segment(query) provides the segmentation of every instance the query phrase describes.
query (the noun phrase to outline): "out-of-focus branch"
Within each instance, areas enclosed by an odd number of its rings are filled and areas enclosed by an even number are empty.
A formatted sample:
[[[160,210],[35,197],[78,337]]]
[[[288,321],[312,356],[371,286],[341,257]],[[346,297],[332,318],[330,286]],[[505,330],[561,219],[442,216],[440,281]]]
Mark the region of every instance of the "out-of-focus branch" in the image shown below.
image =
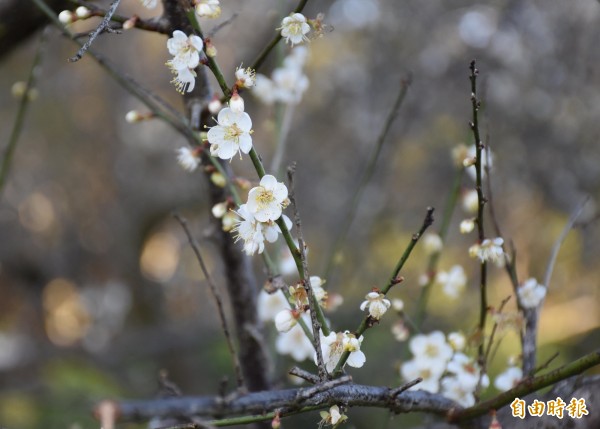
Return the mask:
[[[543,300],[536,308],[524,308],[520,305],[525,317],[525,331],[523,335],[522,347],[523,365],[523,374],[527,375],[531,375],[535,372],[537,356],[537,336],[539,316],[543,304]],[[589,196],[577,206],[570,216],[561,233],[554,244],[549,259],[543,281],[543,285],[548,288],[556,260],[561,246],[570,231],[583,210],[589,198]]]
[[[31,1],[17,0],[0,0],[0,21],[2,28],[0,35],[0,59],[7,54],[48,23],[48,19],[45,14],[35,8],[32,8]],[[62,10],[66,8],[69,4],[67,0],[48,0],[47,2],[50,9],[56,15]]]
[[[356,214],[364,192],[372,176],[375,171],[375,167],[385,141],[402,105],[411,82],[411,77],[410,75],[401,79],[397,96],[390,110],[379,135],[366,163],[358,184],[349,203],[348,208],[344,211],[346,215],[339,230],[338,230],[332,247],[328,254],[325,266],[324,273],[325,278],[329,281],[335,264],[349,231]]]
[[[10,168],[15,150],[20,136],[27,108],[31,100],[31,90],[34,88],[36,79],[38,75],[48,31],[44,31],[40,39],[33,63],[28,76],[20,101],[12,131],[8,143],[4,149],[2,154],[2,158],[0,166],[0,198],[2,193]]]
[[[238,388],[242,388],[244,385],[244,381],[239,360],[239,358],[235,349],[224,311],[223,301],[219,291],[212,279],[200,252],[199,246],[190,231],[186,219],[175,213],[174,215],[175,219],[179,222],[183,229],[194,252],[211,291],[216,302],[218,312],[222,330],[225,336],[228,347],[234,363],[234,369],[236,376]]]

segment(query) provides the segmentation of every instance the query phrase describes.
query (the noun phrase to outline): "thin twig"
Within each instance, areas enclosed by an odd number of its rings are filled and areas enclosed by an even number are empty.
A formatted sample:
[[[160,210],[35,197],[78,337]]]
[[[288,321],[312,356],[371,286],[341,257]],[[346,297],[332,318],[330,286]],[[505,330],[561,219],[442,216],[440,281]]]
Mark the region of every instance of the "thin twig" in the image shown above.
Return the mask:
[[[328,379],[328,373],[323,358],[320,335],[321,327],[317,314],[317,308],[320,304],[316,300],[310,281],[310,277],[308,269],[308,263],[306,253],[306,247],[302,232],[302,225],[300,216],[295,197],[294,180],[294,176],[296,167],[295,163],[288,167],[289,197],[294,214],[296,229],[296,233],[298,238],[300,257],[302,262],[303,272],[302,282],[307,295],[313,334],[313,341],[316,353],[319,376],[320,380],[324,381]]]
[[[8,143],[2,155],[2,162],[0,166],[0,198],[12,163],[12,161],[22,129],[27,109],[31,100],[31,90],[34,88],[43,56],[45,43],[47,39],[48,29],[45,29],[41,35],[32,65],[30,69],[23,93],[20,100],[16,116]]]
[[[236,11],[231,17],[215,26],[211,30],[206,36],[208,38],[212,38],[223,28],[227,26],[233,22],[238,17],[238,13]]]
[[[423,378],[419,377],[402,385],[397,388],[393,389],[390,393],[390,397],[395,397],[404,392],[415,386],[423,381]]]
[[[124,25],[125,22],[133,20],[133,27],[142,30],[163,34],[170,34],[170,29],[168,23],[163,19],[158,18],[142,19],[136,16],[132,17],[128,17],[114,14],[110,17],[111,21]],[[91,16],[104,17],[108,14],[107,10],[87,1],[75,0],[70,0],[72,3],[86,7],[90,10]]]
[[[113,15],[118,7],[121,0],[114,0],[106,14],[94,32],[91,33],[89,39],[85,43],[73,57],[69,58],[69,62],[75,62],[81,59],[82,57],[92,44],[98,36],[109,28],[109,24]]]
[[[434,208],[432,207],[428,207],[423,223],[419,231],[413,235],[408,245],[395,267],[390,278],[381,290],[382,294],[386,295],[393,286],[403,281],[403,278],[398,275],[408,259],[418,241],[426,230],[433,224],[434,220],[433,216]],[[373,326],[373,321],[369,314],[363,318],[363,319],[354,334],[358,339],[369,327]],[[350,351],[344,351],[334,370],[334,375],[341,373],[342,370],[346,362],[350,355]]]
[[[292,367],[288,372],[289,374],[303,379],[313,384],[316,384],[320,382],[320,381],[319,377],[305,370],[298,367]]]
[[[536,374],[541,371],[547,368],[550,364],[552,362],[560,355],[560,352],[555,352],[551,357],[547,359],[547,361],[536,368],[533,372],[533,374]]]
[[[341,226],[337,233],[332,247],[328,254],[324,271],[324,275],[329,283],[331,289],[331,276],[335,263],[339,258],[339,253],[347,237],[353,221],[357,213],[362,198],[367,186],[371,179],[375,171],[376,164],[390,130],[398,115],[399,110],[402,105],[411,82],[411,75],[402,78],[400,82],[398,93],[385,121],[366,163],[360,179],[346,210],[344,210],[345,215]]]
[[[258,55],[256,59],[252,62],[251,69],[258,70],[262,65],[271,51],[278,43],[282,38],[281,34],[278,32],[276,36],[268,43]],[[292,13],[300,13],[304,8],[308,1],[309,0],[300,0],[297,6]]]
[[[489,360],[490,353],[496,332],[499,324],[495,322],[492,329],[485,354],[484,365],[481,369],[481,374],[480,380],[486,372],[486,367],[489,362],[488,358]],[[498,309],[498,313],[501,314],[505,306],[511,298],[510,294],[509,296],[502,300],[500,305]]]
[[[477,82],[478,70],[475,66],[475,59],[470,64],[470,73],[469,77],[471,86],[472,121],[470,125],[474,138],[476,150],[476,158],[475,162],[476,174],[476,189],[478,197],[478,210],[477,215],[478,237],[480,244],[485,239],[484,226],[484,206],[486,201],[483,194],[482,179],[482,153],[483,145],[481,140],[479,131],[478,112],[480,107],[480,103],[477,97]],[[480,265],[480,306],[479,331],[482,339],[478,349],[478,362],[481,368],[484,364],[485,354],[485,341],[484,334],[488,309],[487,306],[487,261],[482,261]]]
[[[184,231],[193,250],[208,284],[216,303],[222,329],[224,333],[229,350],[233,360],[238,388],[242,388],[244,385],[244,380],[239,360],[230,332],[225,315],[221,296],[208,271],[200,252],[199,245],[193,237],[189,229],[186,218],[181,217],[178,213],[174,213],[173,216],[180,224]]]
[[[311,398],[320,393],[325,392],[335,387],[352,382],[352,377],[349,375],[345,375],[336,379],[323,382],[312,387],[299,390],[296,397],[296,401],[299,403]]]

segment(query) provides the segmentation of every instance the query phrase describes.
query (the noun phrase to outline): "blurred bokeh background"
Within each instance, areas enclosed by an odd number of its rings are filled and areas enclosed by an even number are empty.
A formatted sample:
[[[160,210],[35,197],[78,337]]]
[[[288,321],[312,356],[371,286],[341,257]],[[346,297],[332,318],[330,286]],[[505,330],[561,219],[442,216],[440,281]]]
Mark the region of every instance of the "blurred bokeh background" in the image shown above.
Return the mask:
[[[329,316],[338,329],[353,329],[362,317],[357,307],[371,287],[383,285],[413,232],[419,228],[426,206],[435,206],[440,218],[455,172],[450,150],[460,143],[471,144],[468,63],[477,58],[483,99],[482,130],[495,156],[491,177],[496,212],[505,240],[517,248],[519,278],[543,278],[551,248],[570,214],[586,195],[591,197],[578,225],[569,235],[560,253],[540,321],[540,362],[560,351],[553,365],[568,362],[600,343],[599,230],[596,218],[600,179],[600,5],[596,0],[561,1],[516,1],[325,0],[309,2],[304,14],[313,18],[321,11],[334,30],[311,42],[305,70],[311,84],[294,110],[283,165],[297,160],[297,195],[310,252],[311,274],[322,275],[332,243],[401,82],[411,72],[412,84],[382,152],[327,288],[344,296],[344,305]],[[159,120],[128,125],[125,113],[145,109],[88,57],[74,64],[66,63],[77,47],[51,29],[37,86],[38,98],[30,105],[8,180],[0,201],[0,426],[14,428],[95,428],[89,409],[100,398],[150,398],[157,392],[157,372],[164,368],[186,394],[213,394],[232,369],[212,299],[185,236],[170,214],[176,209],[189,219],[218,284],[224,270],[210,241],[204,238],[210,211],[203,174],[182,171],[173,152],[186,141]],[[223,0],[221,19],[206,22],[206,30],[238,13],[238,17],[214,36],[219,62],[231,83],[236,65],[250,63],[296,2]],[[478,318],[477,265],[466,253],[475,236],[459,234],[458,223],[468,215],[457,206],[438,268],[462,264],[470,282],[460,299],[452,300],[433,287],[424,330],[472,332]],[[120,35],[105,35],[94,45],[122,70],[178,108],[183,102],[170,84],[165,37],[133,29]],[[398,317],[389,313],[362,343],[368,360],[362,370],[350,370],[356,382],[371,384],[399,384],[398,365],[406,357],[406,343],[396,341],[389,330]],[[10,93],[13,83],[26,79],[38,41],[38,34],[0,60],[0,140],[4,149],[14,121],[18,102]],[[269,165],[276,146],[278,109],[246,95],[246,111],[253,117],[255,146]],[[404,300],[407,314],[413,314],[428,257],[417,247],[404,272],[405,281],[389,295]],[[506,367],[506,358],[519,353],[518,335],[508,331],[490,370],[491,378]],[[490,305],[495,306],[512,291],[504,270],[490,270]],[[349,427],[364,427],[365,421],[386,422],[388,413],[379,410],[352,411]],[[273,354],[275,384],[289,385],[285,373],[294,361]],[[118,11],[123,15],[157,16],[135,1],[125,0]],[[231,165],[239,175],[255,180],[249,161],[235,158]],[[268,76],[288,50],[282,45],[260,71]],[[75,23],[74,31],[90,31],[97,20]],[[298,418],[298,427],[316,423],[317,414]],[[257,256],[255,272],[261,284],[267,278]],[[396,416],[392,427],[419,419]],[[463,192],[475,184],[465,175]],[[274,326],[267,326],[269,339],[275,338]],[[514,298],[506,308],[514,311]]]

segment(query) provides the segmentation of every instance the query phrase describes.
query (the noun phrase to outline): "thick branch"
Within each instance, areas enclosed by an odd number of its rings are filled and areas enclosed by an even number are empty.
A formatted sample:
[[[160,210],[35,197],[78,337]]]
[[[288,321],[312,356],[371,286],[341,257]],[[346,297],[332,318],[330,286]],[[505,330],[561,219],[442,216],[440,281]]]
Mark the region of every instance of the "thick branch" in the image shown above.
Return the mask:
[[[458,407],[454,402],[441,396],[422,391],[410,391],[397,394],[392,388],[350,384],[344,384],[316,394],[305,399],[303,392],[306,388],[259,392],[238,396],[230,400],[219,397],[186,397],[168,398],[144,401],[125,401],[116,403],[118,410],[118,419],[122,421],[146,421],[154,417],[189,416],[198,416],[203,417],[212,416],[265,415],[268,420],[268,413],[278,410],[285,410],[281,416],[322,408],[342,403],[351,407],[356,406],[386,408],[397,413],[404,413],[418,411],[443,415]],[[303,398],[301,407],[293,408],[299,397]],[[216,426],[216,422],[209,422]]]

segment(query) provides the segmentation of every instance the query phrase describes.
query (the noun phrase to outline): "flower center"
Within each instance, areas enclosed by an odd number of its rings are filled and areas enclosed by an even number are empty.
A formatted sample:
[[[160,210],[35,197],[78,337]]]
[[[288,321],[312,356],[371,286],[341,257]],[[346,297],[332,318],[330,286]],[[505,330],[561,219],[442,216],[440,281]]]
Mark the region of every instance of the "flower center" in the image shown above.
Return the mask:
[[[297,22],[295,22],[289,25],[289,30],[291,34],[296,35],[300,35],[302,31],[302,28],[301,23]]]
[[[437,346],[432,344],[428,344],[426,347],[425,352],[426,355],[433,358],[437,356],[439,352]]]
[[[258,194],[256,198],[257,203],[260,208],[263,208],[268,206],[276,200],[272,191],[261,187],[261,189]]]
[[[232,125],[224,127],[225,129],[225,137],[224,135],[225,140],[231,140],[235,141],[236,144],[239,144],[239,138],[243,133],[243,131],[238,127],[236,123],[232,124]]]

